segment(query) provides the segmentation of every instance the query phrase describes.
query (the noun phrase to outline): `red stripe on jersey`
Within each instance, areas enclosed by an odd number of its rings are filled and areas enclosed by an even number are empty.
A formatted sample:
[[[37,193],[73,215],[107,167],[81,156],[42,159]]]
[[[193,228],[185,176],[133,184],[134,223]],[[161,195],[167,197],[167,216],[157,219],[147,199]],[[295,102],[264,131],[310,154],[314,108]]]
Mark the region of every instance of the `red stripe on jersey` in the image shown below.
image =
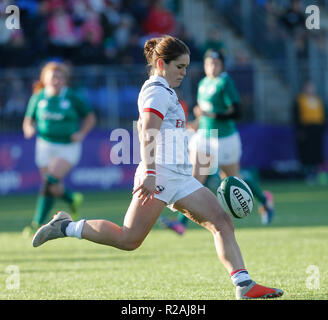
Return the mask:
[[[188,119],[188,114],[189,108],[187,104],[184,100],[180,100],[179,98],[179,103],[180,103],[184,111],[185,115],[186,122]]]
[[[155,114],[161,118],[163,121],[164,117],[163,114],[158,111],[158,110],[151,108],[145,108],[144,107],[143,112],[151,112]]]

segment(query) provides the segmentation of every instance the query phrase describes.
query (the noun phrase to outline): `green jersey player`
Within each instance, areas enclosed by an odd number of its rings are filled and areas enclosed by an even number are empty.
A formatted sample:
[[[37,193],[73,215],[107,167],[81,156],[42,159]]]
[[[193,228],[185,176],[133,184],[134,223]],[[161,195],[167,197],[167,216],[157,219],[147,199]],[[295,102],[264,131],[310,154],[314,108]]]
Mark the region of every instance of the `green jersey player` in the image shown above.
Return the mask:
[[[69,203],[73,213],[77,214],[77,210],[82,201],[82,194],[78,193],[74,193],[68,188],[64,186],[62,182],[65,177],[78,162],[80,158],[82,141],[95,124],[95,117],[90,107],[71,89],[67,87],[68,71],[67,67],[63,64],[55,62],[50,62],[41,70],[40,80],[34,85],[34,93],[29,101],[23,124],[23,130],[25,138],[29,139],[37,132],[35,158],[36,163],[39,168],[42,178],[42,186],[39,193],[34,217],[30,226],[24,228],[24,234],[34,233],[39,226],[44,222],[49,212],[53,206],[56,197],[60,197]],[[82,118],[82,125],[79,124]]]
[[[234,81],[224,69],[224,56],[219,52],[211,49],[206,52],[204,60],[204,66],[205,76],[200,82],[198,88],[197,100],[198,104],[193,111],[199,120],[197,133],[193,136],[190,142],[190,150],[191,156],[194,166],[194,176],[204,184],[207,178],[220,168],[220,175],[222,179],[228,176],[240,176],[240,161],[242,153],[242,147],[240,137],[236,125],[235,120],[240,117],[240,97]],[[262,191],[255,180],[250,177],[243,177],[250,187],[254,195],[260,201],[259,211],[262,223],[266,225],[271,222],[274,213],[273,204],[273,195],[268,191]],[[203,161],[207,159],[210,161]]]

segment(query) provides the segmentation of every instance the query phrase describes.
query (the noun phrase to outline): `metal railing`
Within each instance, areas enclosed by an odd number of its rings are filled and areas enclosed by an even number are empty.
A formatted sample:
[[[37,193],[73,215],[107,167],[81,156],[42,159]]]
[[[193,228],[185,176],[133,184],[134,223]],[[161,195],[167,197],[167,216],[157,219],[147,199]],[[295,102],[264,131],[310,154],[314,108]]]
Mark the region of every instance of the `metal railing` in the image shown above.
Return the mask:
[[[73,69],[70,85],[82,95],[93,107],[97,115],[98,127],[107,129],[120,127],[128,129],[132,127],[132,121],[138,119],[138,113],[137,100],[140,87],[148,76],[144,65],[138,65],[127,68],[120,66],[113,67],[103,66],[82,67]],[[289,112],[290,102],[279,99],[279,88],[274,88],[263,84],[276,75],[271,68],[257,67],[251,64],[247,69],[232,65],[227,70],[235,81],[241,95],[243,108],[243,115],[242,122],[275,123],[285,124],[290,122]],[[32,69],[13,69],[0,72],[0,133],[17,132],[21,130],[22,122],[26,109],[27,103],[32,93],[32,83],[38,78],[40,70],[36,68]],[[202,63],[192,63],[180,88],[176,90],[179,97],[186,102],[189,107],[189,119],[193,119],[192,108],[197,104],[197,89],[198,83],[204,75]],[[294,72],[297,76],[310,72],[305,64],[305,72],[296,66]],[[322,77],[327,75],[316,68],[317,72],[315,76]],[[287,73],[285,69],[281,66],[281,73]]]
[[[96,113],[98,121],[97,126],[104,128],[113,128],[117,127],[128,128],[132,126],[132,121],[137,120],[139,115],[137,104],[138,94],[141,86],[148,76],[147,71],[144,65],[135,65],[128,67],[116,66],[112,67],[104,66],[94,66],[74,68],[70,81],[70,86],[76,90],[94,109]],[[22,122],[28,101],[32,93],[33,82],[38,79],[40,71],[38,68],[31,69],[11,69],[0,71],[0,132],[16,132],[21,130]],[[245,70],[238,69],[233,66],[228,70],[236,82],[241,94],[246,110],[243,120],[248,121],[253,119],[253,113],[254,81],[254,71],[252,68]],[[176,89],[178,96],[187,103],[191,119],[193,118],[192,109],[197,104],[197,89],[198,83],[204,75],[202,63],[193,63],[189,68],[186,76],[180,88]]]

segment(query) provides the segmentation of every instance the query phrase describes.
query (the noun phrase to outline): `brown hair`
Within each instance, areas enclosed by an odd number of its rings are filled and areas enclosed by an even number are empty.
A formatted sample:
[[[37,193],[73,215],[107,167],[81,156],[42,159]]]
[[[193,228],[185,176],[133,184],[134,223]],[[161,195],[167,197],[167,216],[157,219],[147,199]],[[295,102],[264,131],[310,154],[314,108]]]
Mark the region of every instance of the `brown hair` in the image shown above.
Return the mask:
[[[69,70],[67,66],[63,63],[57,62],[49,62],[43,67],[41,71],[39,80],[35,81],[33,84],[33,92],[34,94],[37,93],[42,90],[45,86],[44,82],[45,74],[50,70],[54,71],[58,71],[62,72],[66,80],[67,81],[69,77]]]
[[[184,42],[177,38],[171,36],[165,35],[165,36],[154,38],[147,40],[144,46],[144,54],[146,58],[148,65],[152,70],[156,67],[156,63],[159,58],[163,59],[165,63],[169,64],[172,60],[176,60],[180,56],[184,54],[190,55],[190,51],[188,47]]]

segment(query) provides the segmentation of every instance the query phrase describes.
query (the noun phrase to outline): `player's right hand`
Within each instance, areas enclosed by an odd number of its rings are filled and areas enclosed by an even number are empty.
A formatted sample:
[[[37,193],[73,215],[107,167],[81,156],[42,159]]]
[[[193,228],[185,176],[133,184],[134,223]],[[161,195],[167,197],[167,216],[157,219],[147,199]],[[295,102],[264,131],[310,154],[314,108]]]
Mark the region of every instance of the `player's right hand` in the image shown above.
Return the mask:
[[[23,131],[24,132],[24,136],[26,139],[30,139],[31,138],[35,135],[36,131],[37,130],[33,127],[35,126],[26,126]]]
[[[204,114],[204,112],[200,109],[199,105],[196,105],[193,109],[193,111],[195,118],[198,118]]]

